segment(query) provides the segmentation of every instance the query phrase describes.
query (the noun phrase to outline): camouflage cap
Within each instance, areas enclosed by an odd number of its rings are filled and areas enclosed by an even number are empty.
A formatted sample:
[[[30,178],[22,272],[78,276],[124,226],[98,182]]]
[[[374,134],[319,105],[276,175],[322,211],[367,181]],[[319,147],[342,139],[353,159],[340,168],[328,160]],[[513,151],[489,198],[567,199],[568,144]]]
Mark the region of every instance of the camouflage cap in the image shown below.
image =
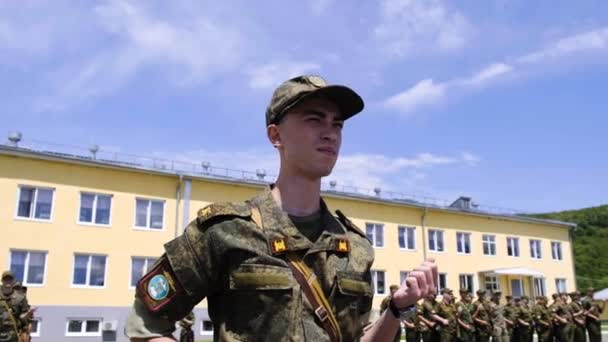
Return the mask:
[[[9,270],[2,272],[2,276],[1,279],[4,280],[5,278],[9,278],[9,277],[13,279],[15,278],[13,272]]]
[[[506,295],[505,298],[507,300],[511,300],[513,297],[510,295]]]
[[[502,293],[500,290],[496,290],[492,292],[493,297],[494,296],[498,296],[503,294]]]
[[[451,294],[454,292],[449,288],[444,288],[441,290],[441,294],[445,294],[446,293]]]
[[[476,294],[479,296],[485,295],[486,294],[486,290],[482,289],[480,289],[476,291]]]
[[[460,288],[459,291],[461,294],[468,293],[469,293],[469,289],[467,288]]]
[[[361,97],[353,90],[348,87],[341,85],[329,85],[322,77],[311,75],[301,75],[288,80],[282,83],[274,92],[266,111],[266,125],[278,123],[286,112],[304,99],[314,96],[322,95],[326,97],[337,105],[342,115],[342,119],[345,120],[362,111],[364,107],[364,103]]]

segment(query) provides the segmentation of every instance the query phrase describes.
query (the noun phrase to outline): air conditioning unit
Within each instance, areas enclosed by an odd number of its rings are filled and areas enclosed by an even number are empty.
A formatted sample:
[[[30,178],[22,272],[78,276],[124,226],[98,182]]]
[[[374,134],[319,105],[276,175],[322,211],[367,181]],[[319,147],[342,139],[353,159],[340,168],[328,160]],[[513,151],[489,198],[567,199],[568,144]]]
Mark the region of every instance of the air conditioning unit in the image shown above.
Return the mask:
[[[118,321],[114,320],[110,321],[104,321],[103,324],[103,331],[116,331],[117,329]]]

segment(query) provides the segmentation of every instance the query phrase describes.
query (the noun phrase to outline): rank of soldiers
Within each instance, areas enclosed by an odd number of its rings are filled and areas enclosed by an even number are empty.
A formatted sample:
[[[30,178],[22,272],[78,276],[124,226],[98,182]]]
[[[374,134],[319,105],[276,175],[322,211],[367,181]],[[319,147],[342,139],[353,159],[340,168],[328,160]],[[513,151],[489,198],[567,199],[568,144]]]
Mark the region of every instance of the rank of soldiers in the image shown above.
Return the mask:
[[[601,322],[600,317],[605,308],[606,302],[595,300],[593,296],[594,290],[590,287],[584,299],[578,291],[570,293],[554,294],[550,303],[546,296],[537,296],[535,302],[531,301],[528,296],[515,297],[505,296],[503,301],[500,290],[488,293],[484,290],[476,291],[477,298],[473,301],[473,294],[467,289],[459,290],[460,297],[457,302],[452,290],[445,288],[441,290],[442,300],[438,301],[434,292],[417,305],[417,310],[411,315],[402,318],[402,323],[405,329],[406,341],[411,342],[457,341],[470,342],[532,342],[535,333],[539,342],[555,341],[560,342],[601,342]],[[386,309],[384,303],[390,298],[390,294],[383,302],[381,310]],[[400,334],[394,340],[399,341]]]

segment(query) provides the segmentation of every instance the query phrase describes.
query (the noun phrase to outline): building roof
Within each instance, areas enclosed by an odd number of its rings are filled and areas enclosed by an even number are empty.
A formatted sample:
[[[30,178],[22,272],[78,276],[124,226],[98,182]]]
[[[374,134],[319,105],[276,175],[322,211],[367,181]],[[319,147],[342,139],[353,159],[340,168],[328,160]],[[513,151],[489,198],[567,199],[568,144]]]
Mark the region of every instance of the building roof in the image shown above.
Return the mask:
[[[4,145],[0,144],[0,155],[6,155],[36,159],[88,165],[100,167],[124,169],[132,171],[171,176],[179,176],[211,181],[261,187],[271,183],[264,179],[268,176],[262,169],[255,172],[214,167],[205,162],[199,164],[161,159],[114,153],[97,156],[94,150],[89,157],[80,153],[67,153],[43,149],[36,149]],[[332,197],[418,208],[431,211],[438,211],[477,216],[492,217],[514,221],[555,225],[574,229],[577,224],[555,220],[533,218],[512,212],[498,212],[501,210],[485,210],[480,206],[473,204],[468,197],[461,197],[449,206],[447,202],[427,197],[421,197],[419,201],[415,196],[407,196],[403,194],[389,191],[383,191],[379,188],[373,189],[373,195],[369,189],[345,186],[338,186],[334,182],[322,183],[322,194],[326,197]]]

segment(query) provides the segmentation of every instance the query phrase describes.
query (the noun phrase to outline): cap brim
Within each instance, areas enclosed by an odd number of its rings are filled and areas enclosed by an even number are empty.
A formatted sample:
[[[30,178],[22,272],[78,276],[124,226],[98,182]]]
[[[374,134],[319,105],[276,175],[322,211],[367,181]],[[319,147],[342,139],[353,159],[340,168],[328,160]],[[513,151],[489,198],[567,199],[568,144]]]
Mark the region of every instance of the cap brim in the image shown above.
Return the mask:
[[[326,97],[337,105],[342,115],[342,119],[346,120],[359,113],[364,109],[364,101],[355,91],[348,87],[340,85],[331,85],[317,89],[306,94],[296,101],[292,106],[304,100],[305,99],[317,96],[322,96]]]

